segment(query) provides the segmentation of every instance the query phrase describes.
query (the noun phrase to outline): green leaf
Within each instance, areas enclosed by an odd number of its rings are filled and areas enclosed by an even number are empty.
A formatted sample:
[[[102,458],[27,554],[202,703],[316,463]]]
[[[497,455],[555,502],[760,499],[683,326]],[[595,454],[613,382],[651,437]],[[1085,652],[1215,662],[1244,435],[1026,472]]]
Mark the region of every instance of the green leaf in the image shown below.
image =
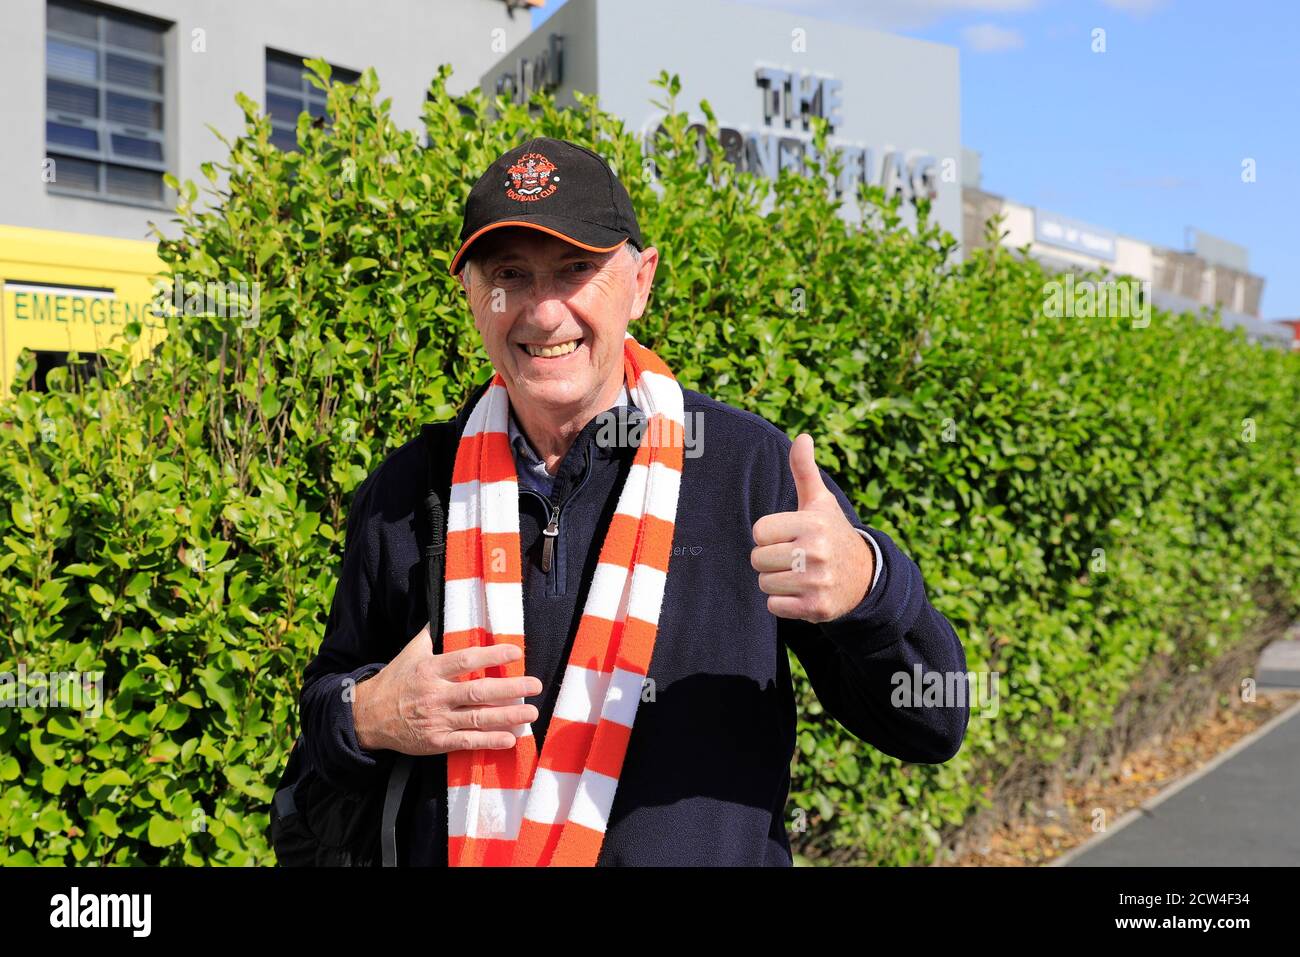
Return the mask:
[[[274,418],[281,409],[281,404],[275,393],[274,389],[269,384],[263,388],[260,400],[260,410],[263,416],[269,419]]]
[[[42,788],[52,794],[57,794],[63,789],[68,777],[67,771],[62,768],[50,766],[45,768],[42,773]]]
[[[64,713],[57,713],[52,716],[47,724],[47,728],[54,734],[71,739],[79,739],[85,736],[86,728],[77,718],[72,715]]]
[[[111,607],[115,604],[115,600],[102,586],[97,583],[93,583],[88,586],[88,592],[93,600],[100,606]]]
[[[46,745],[42,728],[37,728],[32,730],[28,739],[28,745],[34,757],[43,765],[50,765],[58,763],[59,759],[54,746]]]
[[[160,741],[151,748],[149,757],[158,759],[162,761],[172,761],[180,752],[180,746],[171,740],[165,739]]]
[[[118,837],[122,833],[115,816],[108,808],[100,808],[90,816],[90,820],[97,825],[104,835],[111,839]]]
[[[150,819],[148,827],[148,843],[155,847],[167,847],[175,844],[183,839],[185,835],[184,829],[176,821],[155,816]]]
[[[10,509],[11,515],[16,526],[22,531],[29,534],[34,533],[35,527],[30,502],[25,499],[12,501]]]
[[[93,795],[101,790],[121,786],[129,786],[133,783],[131,776],[125,771],[119,768],[112,768],[88,779],[85,788],[87,795]]]
[[[147,591],[152,582],[152,576],[144,572],[140,572],[132,576],[125,589],[125,594],[131,598],[135,598]]]
[[[224,674],[209,665],[199,672],[200,683],[207,697],[218,704],[222,711],[231,716],[234,714],[236,700],[233,682],[229,675]]]

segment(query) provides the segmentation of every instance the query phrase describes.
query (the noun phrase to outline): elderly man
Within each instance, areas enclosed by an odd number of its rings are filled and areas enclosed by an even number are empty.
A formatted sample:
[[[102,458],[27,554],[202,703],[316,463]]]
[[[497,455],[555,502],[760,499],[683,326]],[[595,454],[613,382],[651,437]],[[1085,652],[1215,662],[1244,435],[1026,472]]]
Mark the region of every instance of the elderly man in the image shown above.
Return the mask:
[[[928,602],[919,568],[884,534],[861,523],[843,492],[814,462],[812,436],[789,437],[765,419],[681,386],[666,365],[627,331],[646,309],[658,261],[657,250],[644,246],[630,199],[606,162],[586,147],[540,137],[500,156],[472,188],[451,273],[458,275],[495,373],[459,413],[449,513],[441,653],[435,653],[419,597],[416,541],[426,451],[420,438],[391,453],[360,487],[350,511],[343,569],[321,652],[307,669],[301,712],[308,752],[329,782],[344,791],[371,788],[399,753],[421,757],[399,820],[400,864],[441,865],[790,865],[786,809],[797,716],[786,650],[796,653],[825,709],[856,737],[904,761],[938,763],[958,752],[970,716],[965,700],[896,704],[898,684],[926,671],[965,675],[965,654],[951,626]]]

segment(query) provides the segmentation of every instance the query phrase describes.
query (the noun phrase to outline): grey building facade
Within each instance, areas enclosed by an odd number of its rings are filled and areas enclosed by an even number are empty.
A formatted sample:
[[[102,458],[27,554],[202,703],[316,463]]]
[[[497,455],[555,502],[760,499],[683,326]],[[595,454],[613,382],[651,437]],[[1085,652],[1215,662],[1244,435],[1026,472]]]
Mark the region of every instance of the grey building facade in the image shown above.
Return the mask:
[[[440,62],[452,64],[451,90],[458,93],[476,85],[483,71],[532,30],[527,5],[496,0],[381,0],[363,5],[355,0],[114,0],[104,4],[54,0],[5,0],[0,15],[0,129],[0,224],[144,240],[149,220],[166,224],[170,197],[159,185],[161,171],[202,182],[199,164],[222,157],[224,148],[207,125],[231,136],[244,123],[234,95],[243,91],[275,116],[279,139],[292,127],[295,108],[317,114],[324,104],[296,73],[301,58],[321,58],[343,71],[357,72],[374,65],[399,125],[416,129],[429,83]]]
[[[562,107],[575,104],[574,91],[597,95],[601,108],[616,115],[646,142],[663,117],[652,102],[665,96],[651,81],[663,71],[680,76],[682,87],[675,107],[703,123],[699,100],[707,100],[718,119],[729,159],[748,170],[774,179],[779,168],[796,165],[812,141],[808,118],[817,114],[831,121],[830,144],[845,160],[846,219],[857,219],[851,189],[859,179],[909,198],[917,193],[932,196],[935,219],[953,235],[961,236],[961,160],[959,56],[954,47],[891,35],[800,15],[717,0],[664,0],[651,4],[612,0],[570,0],[480,77],[484,92],[509,94],[522,102],[533,88],[548,88]]]

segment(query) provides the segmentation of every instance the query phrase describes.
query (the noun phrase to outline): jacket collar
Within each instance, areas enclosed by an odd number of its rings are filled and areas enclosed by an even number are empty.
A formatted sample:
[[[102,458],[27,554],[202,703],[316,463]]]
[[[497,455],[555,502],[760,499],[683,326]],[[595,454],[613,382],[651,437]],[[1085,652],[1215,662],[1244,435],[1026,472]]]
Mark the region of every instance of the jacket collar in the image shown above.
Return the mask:
[[[612,460],[633,453],[636,447],[630,440],[642,432],[647,417],[632,399],[625,385],[616,406],[593,417],[582,429],[563,459],[553,479],[553,498],[557,495],[562,499],[570,489],[581,483],[591,460]],[[491,381],[490,379],[473,389],[456,417],[458,435],[463,434],[465,424],[474,406],[486,391]],[[520,437],[529,454],[535,454],[520,431]]]
[[[508,433],[511,446],[518,460],[529,468],[544,469],[543,461],[533,448],[526,435],[520,427],[512,410],[509,418]],[[620,387],[620,392],[613,406],[607,411],[595,417],[602,422],[610,420],[610,427],[602,434],[598,424],[597,437],[602,440],[612,434],[618,416],[627,416],[629,408],[635,409],[625,385]]]

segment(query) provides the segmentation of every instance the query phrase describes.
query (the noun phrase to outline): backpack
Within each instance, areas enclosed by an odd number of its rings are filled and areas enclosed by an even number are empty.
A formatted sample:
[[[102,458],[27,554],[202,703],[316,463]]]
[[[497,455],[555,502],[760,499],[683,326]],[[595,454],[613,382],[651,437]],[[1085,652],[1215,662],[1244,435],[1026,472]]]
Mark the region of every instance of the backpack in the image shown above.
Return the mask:
[[[279,866],[397,866],[396,821],[415,759],[411,755],[397,754],[387,778],[361,794],[341,791],[329,785],[309,762],[301,733],[295,742],[271,805],[269,836]],[[436,655],[442,651],[442,584],[445,544],[445,502],[449,501],[452,469],[458,438],[456,420],[425,425],[421,428],[427,452],[425,514],[428,539],[422,546],[429,625]]]

